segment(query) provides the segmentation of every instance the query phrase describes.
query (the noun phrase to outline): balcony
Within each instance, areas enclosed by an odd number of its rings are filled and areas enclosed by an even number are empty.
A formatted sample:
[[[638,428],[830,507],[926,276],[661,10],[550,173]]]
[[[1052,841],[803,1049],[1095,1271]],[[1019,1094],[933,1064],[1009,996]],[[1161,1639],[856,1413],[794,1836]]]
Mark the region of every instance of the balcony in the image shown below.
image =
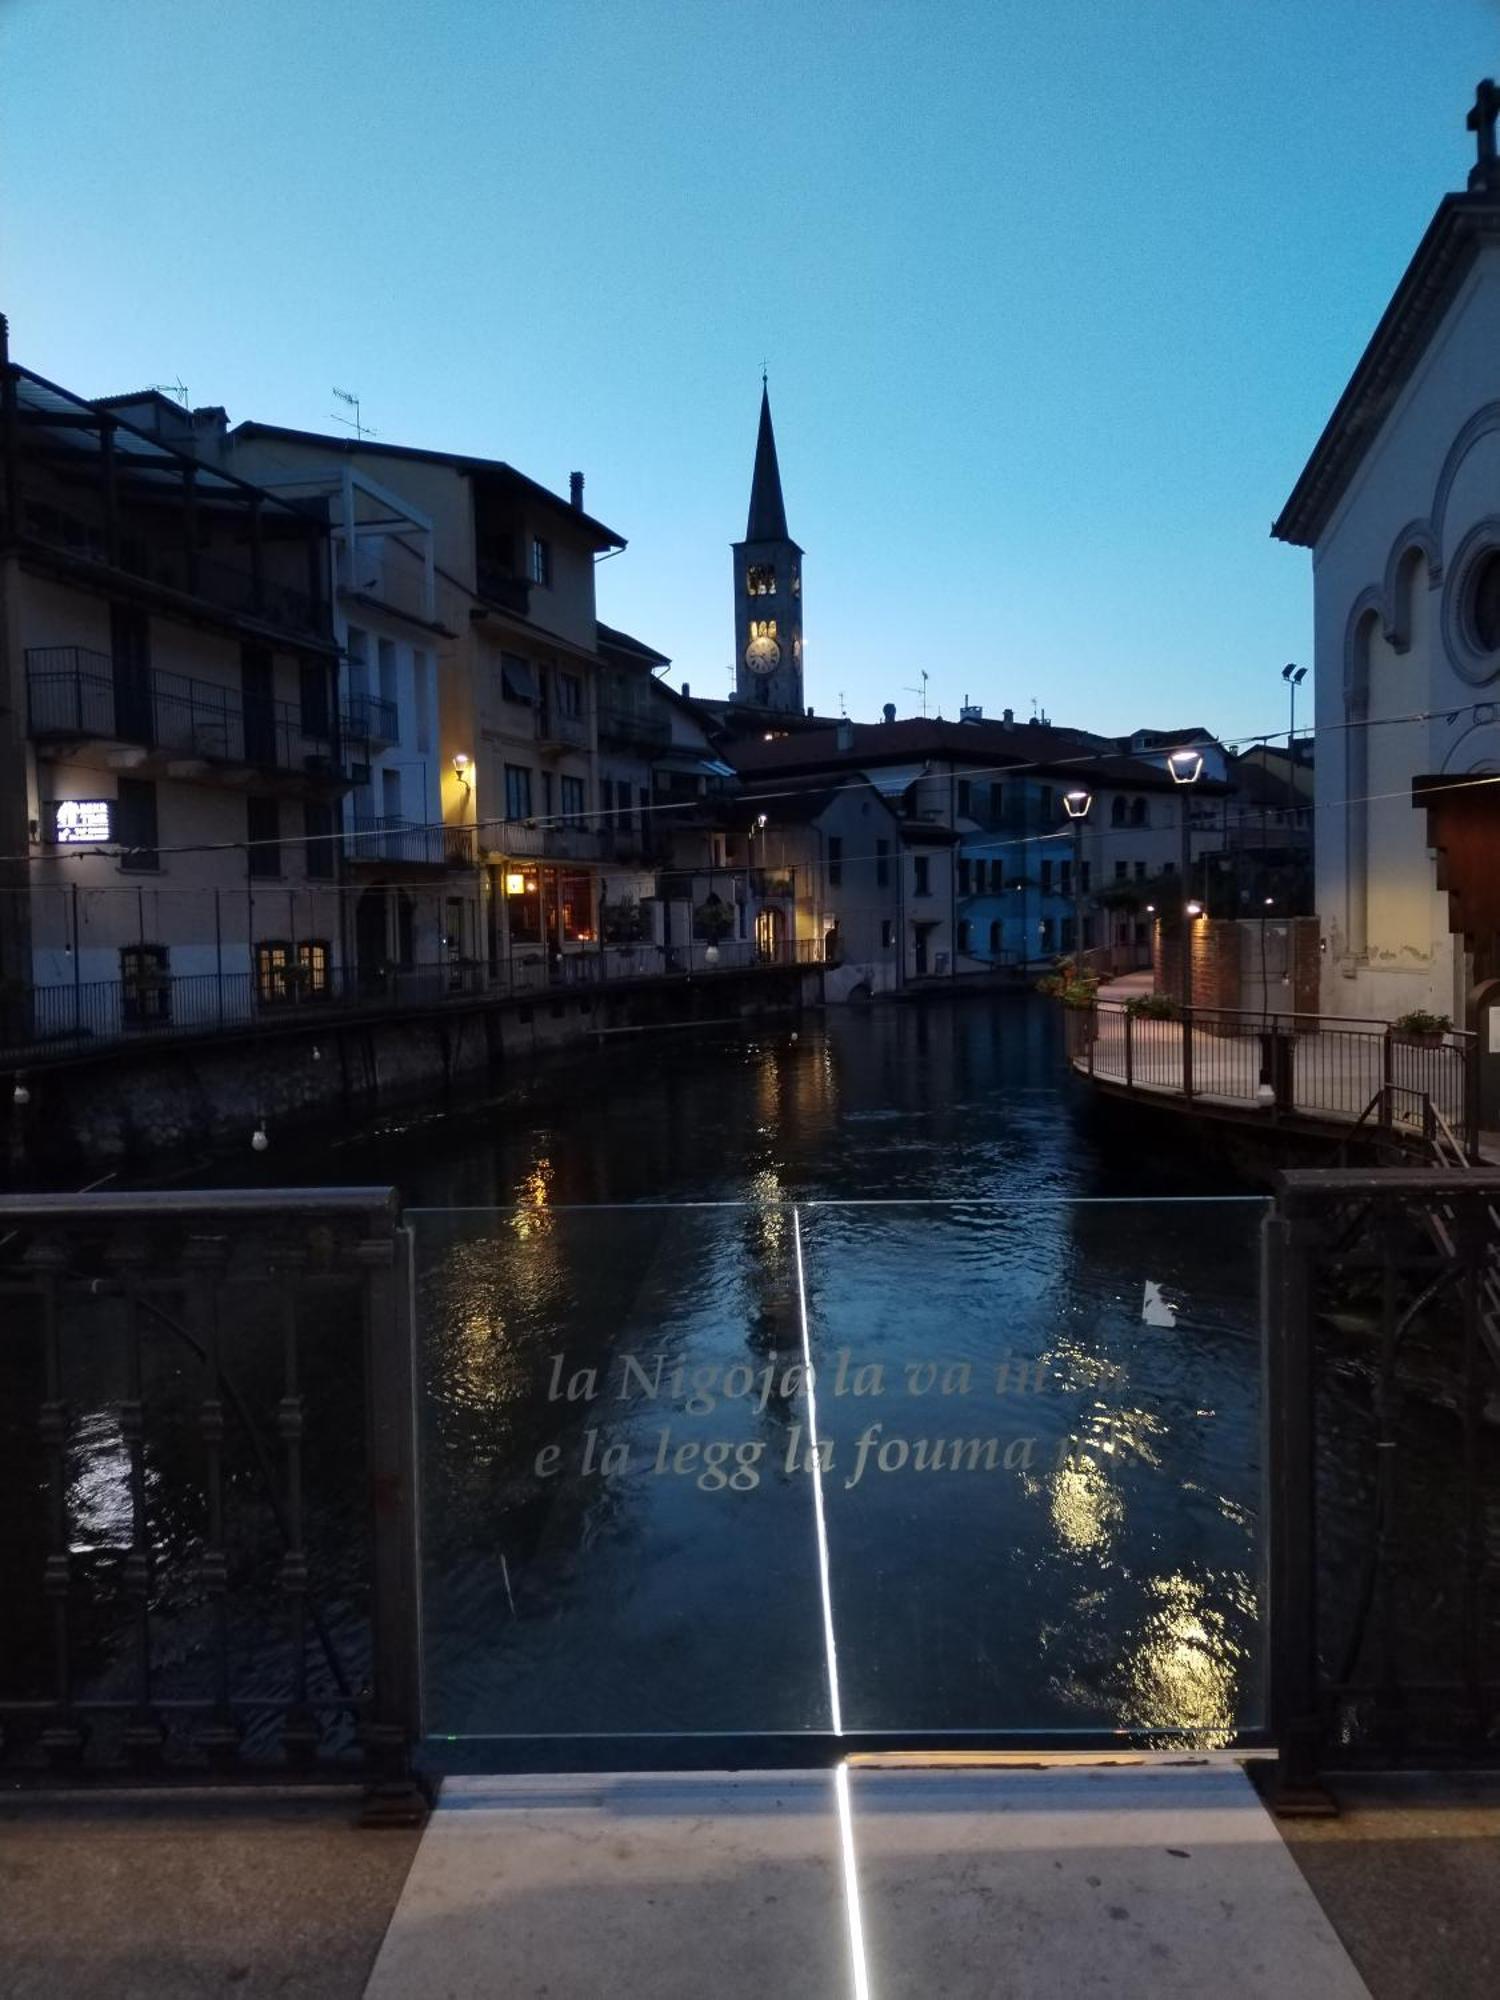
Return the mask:
[[[468,832],[460,828],[447,829],[425,826],[398,816],[377,816],[354,814],[346,851],[351,862],[392,861],[410,865],[441,867],[448,862],[448,835]]]
[[[608,844],[610,837],[594,829],[573,825],[550,825],[531,820],[524,821],[510,820],[493,824],[485,830],[485,846],[490,851],[510,858],[547,861],[597,861],[609,858]]]
[[[599,708],[598,729],[600,738],[621,745],[656,751],[665,751],[671,743],[671,725],[668,717],[658,713],[647,703],[622,703],[602,701]]]
[[[190,596],[221,610],[305,636],[328,637],[327,609],[307,593],[262,575],[258,582],[251,571],[198,553],[191,562],[185,549],[121,534],[112,558],[103,526],[66,513],[49,504],[31,500],[24,505],[24,533],[30,540],[74,557],[116,569],[141,580]]]
[[[476,589],[480,597],[498,608],[524,617],[529,614],[529,596],[531,585],[529,579],[492,564],[478,563],[476,567]]]
[[[27,649],[28,732],[35,742],[63,740],[134,744],[158,752],[163,765],[180,758],[347,782],[344,763],[367,755],[363,740],[349,735],[340,740],[310,731],[297,704],[274,700],[244,700],[238,689],[159,670],[130,671],[116,665],[110,656],[77,646]]]
[[[395,701],[368,695],[352,695],[341,719],[344,732],[351,739],[367,741],[371,746],[391,747],[399,743],[399,711]]]
[[[536,713],[536,738],[539,748],[555,752],[586,749],[588,742],[587,720],[581,715],[567,715],[550,703],[539,706]]]

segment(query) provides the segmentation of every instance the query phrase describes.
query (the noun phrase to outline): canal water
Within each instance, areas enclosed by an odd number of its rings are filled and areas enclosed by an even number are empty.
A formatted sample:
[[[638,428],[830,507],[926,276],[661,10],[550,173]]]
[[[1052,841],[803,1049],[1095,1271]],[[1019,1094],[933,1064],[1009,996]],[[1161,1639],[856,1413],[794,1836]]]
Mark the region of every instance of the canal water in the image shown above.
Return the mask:
[[[544,1063],[485,1102],[381,1123],[319,1150],[276,1150],[257,1166],[271,1182],[394,1183],[414,1213],[421,1332],[426,1694],[431,1733],[481,1757],[487,1738],[588,1735],[1141,1730],[1219,1742],[1263,1720],[1258,1195],[1149,1134],[1105,1123],[1065,1072],[1056,1008],[1021,995],[838,1012],[790,1027],[616,1037]]]

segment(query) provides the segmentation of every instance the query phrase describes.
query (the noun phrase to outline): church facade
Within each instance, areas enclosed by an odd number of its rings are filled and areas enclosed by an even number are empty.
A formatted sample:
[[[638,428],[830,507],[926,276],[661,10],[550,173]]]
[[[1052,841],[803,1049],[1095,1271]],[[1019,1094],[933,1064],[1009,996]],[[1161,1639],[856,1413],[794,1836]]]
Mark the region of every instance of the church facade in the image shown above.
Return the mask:
[[[1500,91],[1485,83],[1468,118],[1479,152],[1465,191],[1444,198],[1272,532],[1313,552],[1316,670],[1316,873],[1323,956],[1321,1003],[1325,1013],[1395,1018],[1414,1010],[1476,1020],[1500,967],[1500,174],[1494,138]]]

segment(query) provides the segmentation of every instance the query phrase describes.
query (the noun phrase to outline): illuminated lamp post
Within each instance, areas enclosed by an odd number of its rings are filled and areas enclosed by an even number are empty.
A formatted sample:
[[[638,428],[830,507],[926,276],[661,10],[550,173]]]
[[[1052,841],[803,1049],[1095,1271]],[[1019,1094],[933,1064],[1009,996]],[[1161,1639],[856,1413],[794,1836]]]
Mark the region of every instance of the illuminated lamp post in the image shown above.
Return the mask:
[[[1191,832],[1188,788],[1197,783],[1203,774],[1204,762],[1202,752],[1191,749],[1180,749],[1169,753],[1167,766],[1175,784],[1182,787],[1180,822],[1180,868],[1184,900],[1180,950],[1180,997],[1184,1009],[1192,1005],[1191,947],[1191,923],[1202,911],[1202,905],[1189,900],[1191,884]]]
[[[1065,815],[1072,824],[1073,836],[1074,918],[1075,931],[1074,942],[1075,967],[1080,965],[1084,948],[1082,867],[1082,844],[1083,828],[1093,802],[1092,795],[1086,788],[1075,788],[1064,793],[1062,802]]]

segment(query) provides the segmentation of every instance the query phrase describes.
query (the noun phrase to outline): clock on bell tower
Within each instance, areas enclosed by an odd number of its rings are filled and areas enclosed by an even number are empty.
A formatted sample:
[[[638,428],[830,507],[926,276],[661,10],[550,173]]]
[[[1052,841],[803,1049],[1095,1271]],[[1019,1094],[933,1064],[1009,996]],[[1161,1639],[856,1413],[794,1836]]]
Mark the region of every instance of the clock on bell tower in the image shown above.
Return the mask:
[[[736,662],[735,701],[760,708],[800,715],[803,711],[801,550],[788,533],[765,377],[748,518],[745,539],[733,545]]]

